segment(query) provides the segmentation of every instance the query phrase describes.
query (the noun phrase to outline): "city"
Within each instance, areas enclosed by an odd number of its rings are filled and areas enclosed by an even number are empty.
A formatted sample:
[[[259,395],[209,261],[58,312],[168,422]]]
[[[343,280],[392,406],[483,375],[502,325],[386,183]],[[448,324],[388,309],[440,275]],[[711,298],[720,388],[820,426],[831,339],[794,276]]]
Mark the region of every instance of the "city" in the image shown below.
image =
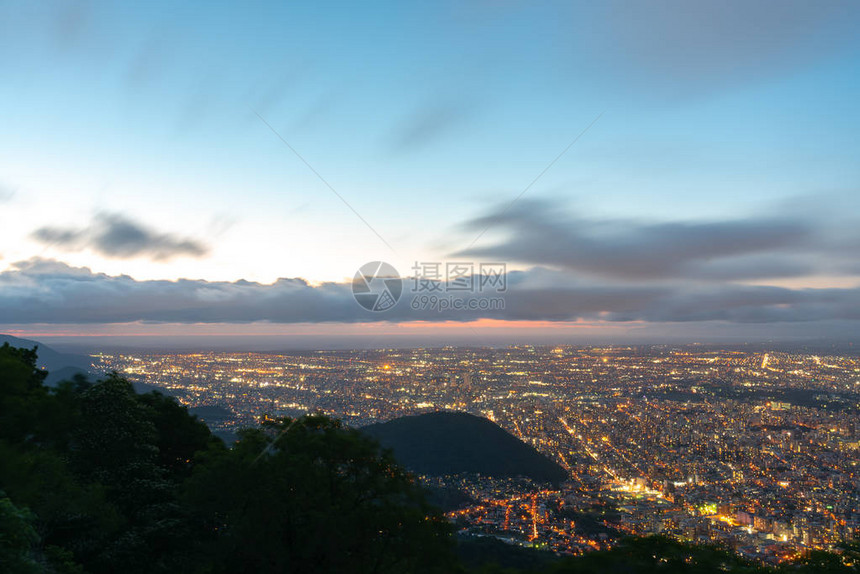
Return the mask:
[[[655,574],[858,574],[860,567],[860,0],[725,0],[258,2],[41,0],[0,5],[0,574]]]
[[[699,346],[598,347],[517,347],[501,349],[429,348],[401,350],[303,352],[292,354],[254,353],[130,354],[93,356],[97,366],[176,397],[224,437],[264,419],[318,412],[335,417],[353,427],[434,410],[459,410],[486,417],[566,468],[570,478],[557,490],[528,481],[476,476],[424,477],[425,484],[459,492],[464,500],[447,514],[462,532],[572,554],[609,547],[623,535],[665,534],[683,541],[724,543],[743,556],[771,563],[793,560],[809,549],[830,549],[860,532],[860,431],[856,423],[860,405],[860,359],[852,356],[821,356],[803,353],[725,350]]]

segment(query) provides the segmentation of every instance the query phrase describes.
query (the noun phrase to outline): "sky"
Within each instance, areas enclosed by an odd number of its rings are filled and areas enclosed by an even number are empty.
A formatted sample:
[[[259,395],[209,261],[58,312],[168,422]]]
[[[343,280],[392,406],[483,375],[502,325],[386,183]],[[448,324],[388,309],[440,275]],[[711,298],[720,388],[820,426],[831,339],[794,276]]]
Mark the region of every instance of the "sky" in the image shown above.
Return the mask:
[[[758,1],[542,2],[497,1],[180,3],[0,2],[0,332],[55,341],[213,344],[302,347],[545,342],[743,340],[825,338],[854,341],[860,333],[860,110],[860,6],[855,2]],[[444,279],[431,281],[444,301],[484,301],[483,309],[422,308],[428,268],[466,262],[473,284],[481,284],[481,264],[504,264],[505,289],[449,291]],[[356,271],[372,261],[388,261],[404,279],[402,296],[391,309],[366,310],[353,298]],[[374,294],[386,285],[368,282]]]

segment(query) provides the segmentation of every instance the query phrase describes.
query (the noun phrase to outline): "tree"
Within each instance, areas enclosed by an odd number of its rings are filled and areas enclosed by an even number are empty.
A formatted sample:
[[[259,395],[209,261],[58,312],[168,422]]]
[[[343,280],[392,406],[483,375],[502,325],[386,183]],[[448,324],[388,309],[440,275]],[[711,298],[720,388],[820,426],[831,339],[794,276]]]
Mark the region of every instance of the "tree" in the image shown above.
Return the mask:
[[[32,527],[52,556],[72,555],[91,572],[173,572],[183,570],[185,546],[190,535],[187,509],[181,506],[177,497],[180,484],[190,472],[190,463],[196,451],[218,442],[205,426],[172,399],[159,394],[137,395],[129,382],[114,372],[95,384],[79,377],[48,390],[43,384],[45,373],[36,368],[36,350],[13,349],[7,345],[0,347],[0,484],[15,502],[33,510]]]
[[[184,478],[190,475],[193,457],[197,452],[208,448],[210,444],[221,442],[214,436],[203,422],[188,413],[187,407],[178,403],[176,399],[155,391],[137,396],[137,400],[147,411],[147,416],[155,428],[155,445],[158,451],[158,464],[165,469],[176,479]]]
[[[8,497],[1,497],[0,502],[0,571],[7,572],[11,574],[22,574],[39,573],[43,571],[36,560],[34,555],[35,547],[39,540],[38,534],[32,524],[34,517],[28,510],[17,508]]]
[[[860,539],[853,540],[839,545],[837,552],[829,552],[814,550],[808,553],[795,563],[787,564],[780,569],[783,573],[802,574],[824,573],[843,574],[857,573],[860,569]]]
[[[368,573],[451,572],[454,562],[449,528],[443,517],[428,506],[420,487],[375,441],[353,430],[344,429],[339,422],[320,415],[267,423],[263,429],[242,431],[240,440],[231,450],[215,449],[203,454],[187,486],[186,500],[197,509],[210,534],[210,550],[218,556],[216,572],[347,572]]]
[[[69,552],[54,546],[41,547],[41,541],[34,525],[36,517],[29,509],[18,507],[0,490],[0,570],[5,574],[83,574],[83,569],[73,561]]]
[[[714,573],[731,572],[739,574],[750,574],[764,570],[727,550],[716,546],[686,544],[661,536],[646,537],[625,539],[620,545],[610,550],[590,553],[583,556],[560,562],[550,569],[551,574],[602,574],[608,572],[627,574],[663,573],[667,574],[682,573]]]
[[[0,349],[0,420],[0,437],[18,441],[28,440],[39,426],[40,416],[48,392],[42,384],[48,372],[38,369],[36,365],[37,355],[35,348],[31,350],[11,347],[8,343],[4,343]]]
[[[136,394],[131,383],[113,372],[103,380],[87,388],[80,396],[80,420],[73,434],[71,455],[77,472],[86,479],[104,485],[108,500],[120,511],[124,524],[103,546],[101,552],[87,565],[97,572],[173,572],[179,570],[188,534],[186,515],[177,498],[178,483],[176,456],[191,457],[194,444],[207,445],[209,437],[208,428],[202,435],[192,416],[165,398],[152,396],[143,398]],[[189,428],[197,432],[179,447],[169,438]]]

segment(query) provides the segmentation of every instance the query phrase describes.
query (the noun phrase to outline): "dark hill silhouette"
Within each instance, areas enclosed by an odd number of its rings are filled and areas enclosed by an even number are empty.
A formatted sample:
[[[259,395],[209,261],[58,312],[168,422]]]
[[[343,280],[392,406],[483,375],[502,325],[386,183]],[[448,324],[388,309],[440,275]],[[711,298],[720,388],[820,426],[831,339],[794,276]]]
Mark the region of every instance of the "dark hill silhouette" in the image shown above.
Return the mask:
[[[14,347],[31,349],[38,346],[38,353],[37,366],[50,372],[45,382],[49,387],[63,380],[70,380],[75,374],[81,374],[90,377],[94,374],[90,358],[83,355],[61,353],[42,343],[33,340],[18,338],[10,335],[0,334],[0,346],[7,342]]]
[[[438,412],[404,417],[383,423],[362,427],[362,431],[378,440],[384,447],[392,449],[397,460],[407,468],[419,474],[440,475],[459,473],[478,473],[489,476],[504,477],[524,476],[540,482],[559,483],[567,478],[567,472],[557,464],[487,419],[460,412]]]

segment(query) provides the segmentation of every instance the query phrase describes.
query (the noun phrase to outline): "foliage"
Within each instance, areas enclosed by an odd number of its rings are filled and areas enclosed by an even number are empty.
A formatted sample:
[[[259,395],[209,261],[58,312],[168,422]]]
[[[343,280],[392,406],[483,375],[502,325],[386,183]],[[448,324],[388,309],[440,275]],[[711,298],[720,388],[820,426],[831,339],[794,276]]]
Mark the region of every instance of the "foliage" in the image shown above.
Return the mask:
[[[34,557],[34,550],[39,538],[33,525],[34,517],[28,510],[17,508],[8,497],[2,497],[0,501],[0,570],[11,573],[23,573],[40,572],[41,569]]]
[[[46,373],[36,367],[36,351],[2,346],[0,356],[0,485],[8,494],[1,506],[3,572],[127,572],[449,572],[454,566],[451,535],[444,517],[427,505],[422,489],[376,442],[323,416],[275,422],[242,432],[240,441],[230,450],[174,399],[157,393],[137,394],[129,382],[114,372],[94,384],[79,376],[50,390],[43,383]]]
[[[187,486],[191,506],[202,510],[212,530],[212,552],[219,554],[223,572],[449,572],[452,564],[448,527],[443,517],[427,506],[421,488],[372,440],[355,431],[342,428],[339,422],[320,416],[309,416],[267,423],[263,428],[244,431],[233,450],[212,449],[203,456]]]
[[[731,572],[743,574],[757,572],[763,568],[745,560],[728,550],[715,546],[686,544],[661,536],[625,539],[621,544],[608,551],[590,553],[578,558],[558,563],[549,571],[553,574],[574,574],[600,572],[616,572],[626,574],[653,573],[677,574],[686,573],[714,573]]]

